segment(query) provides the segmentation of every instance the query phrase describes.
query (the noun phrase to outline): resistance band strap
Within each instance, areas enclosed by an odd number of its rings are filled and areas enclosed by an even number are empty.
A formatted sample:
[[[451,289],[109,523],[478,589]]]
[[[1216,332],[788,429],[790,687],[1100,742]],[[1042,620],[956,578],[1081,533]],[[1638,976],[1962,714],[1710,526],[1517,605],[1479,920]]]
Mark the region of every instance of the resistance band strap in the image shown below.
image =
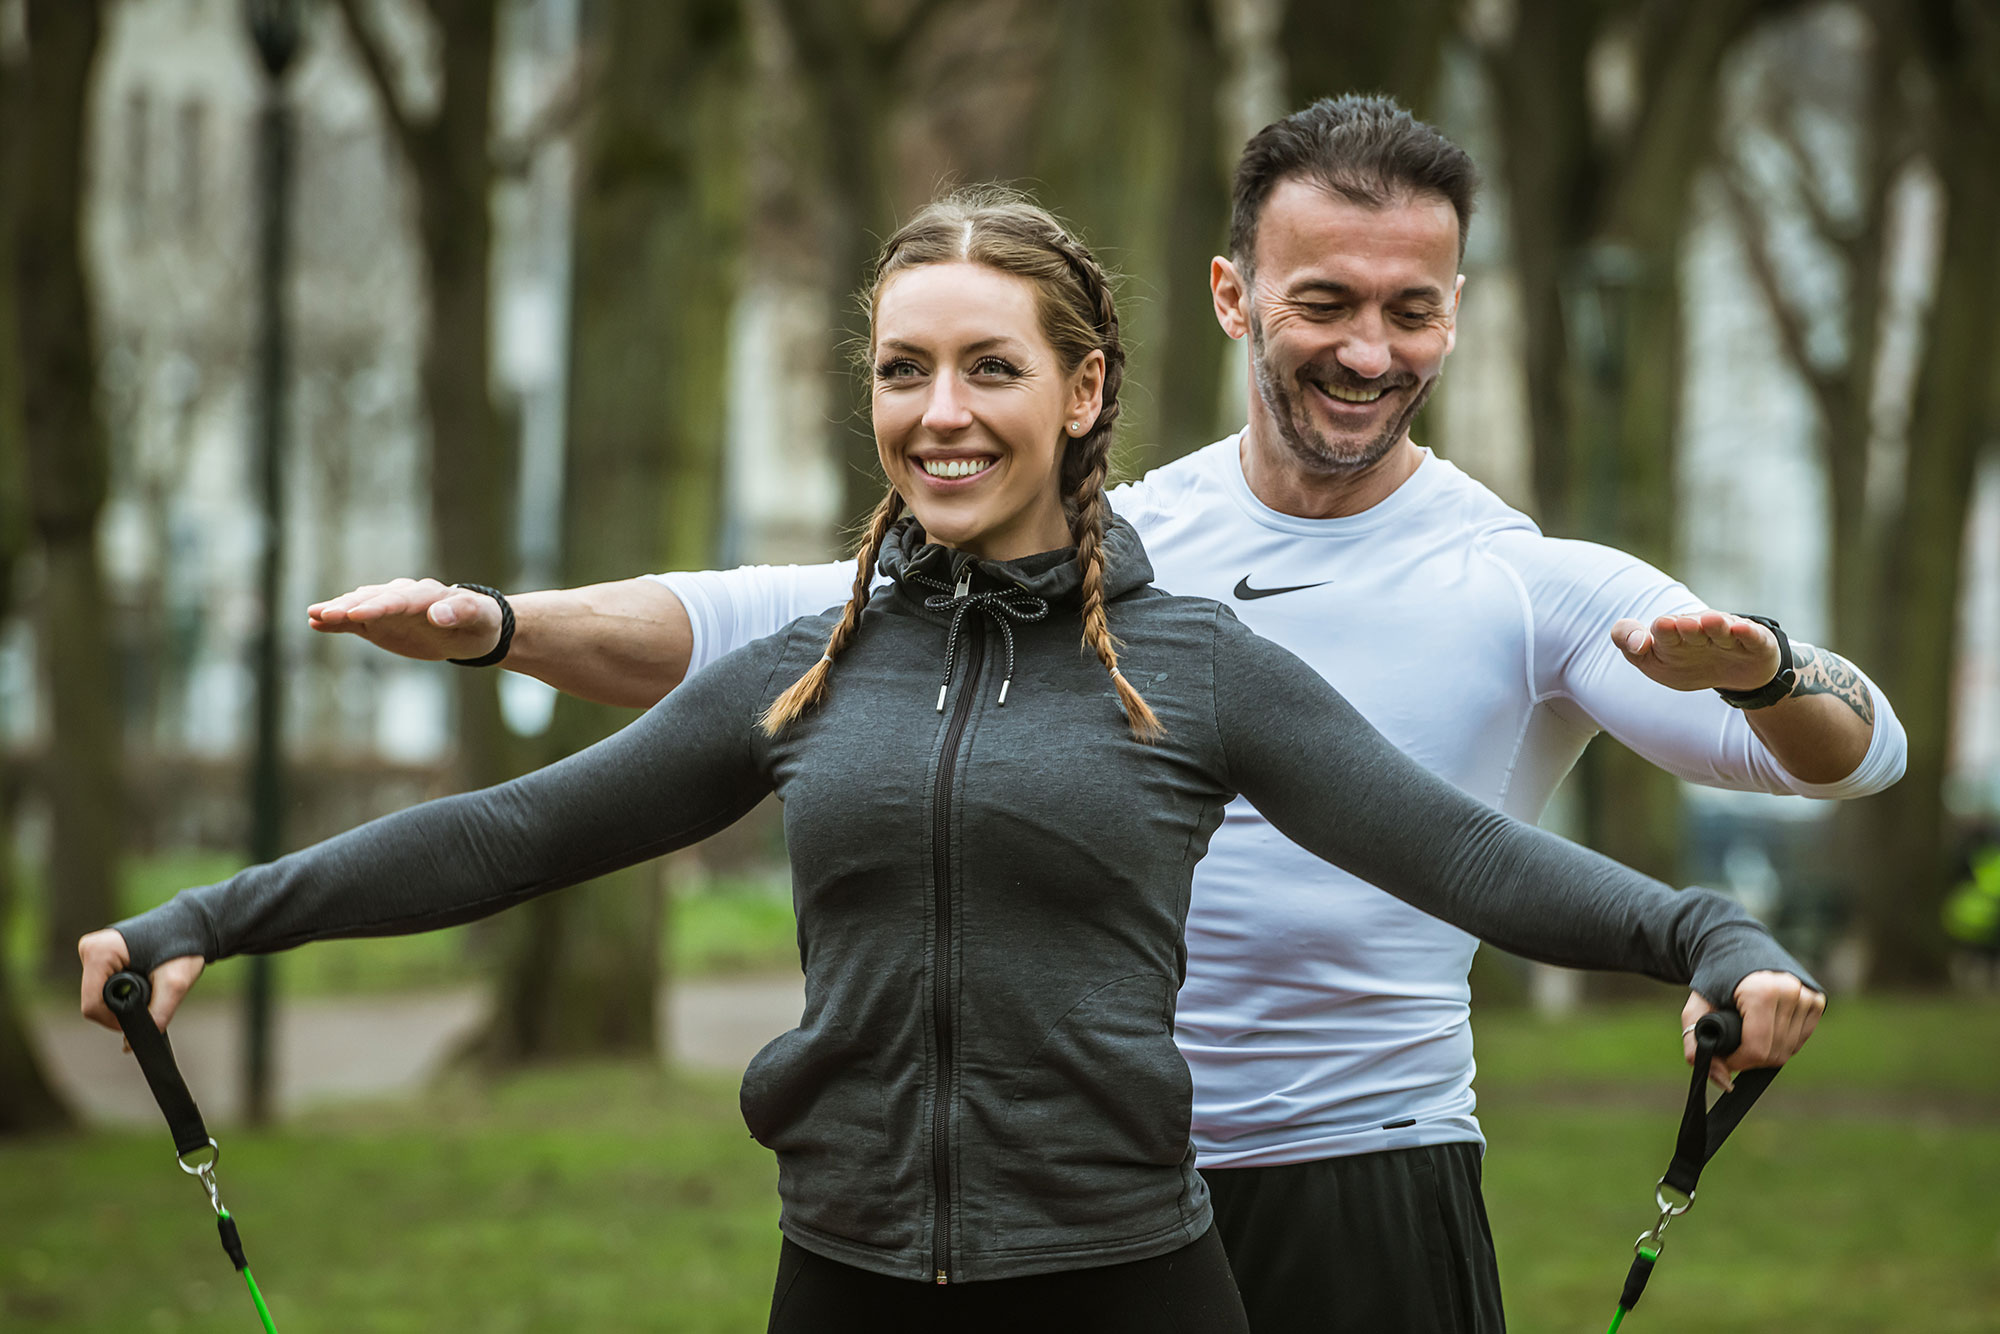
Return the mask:
[[[208,1147],[211,1140],[198,1108],[180,1072],[167,1037],[157,1027],[149,1014],[150,984],[141,974],[126,971],[115,974],[106,984],[103,993],[107,1005],[116,1016],[153,1095],[168,1124],[178,1154],[183,1155]]]
[[[1661,1183],[1692,1198],[1702,1170],[1779,1073],[1780,1066],[1735,1072],[1732,1089],[1719,1097],[1711,1108],[1706,1101],[1706,1082],[1712,1059],[1732,1053],[1741,1042],[1741,1017],[1734,1012],[1712,1012],[1696,1025],[1697,1049],[1689,1092],[1673,1158]]]
[[[1781,1067],[1769,1067],[1735,1072],[1731,1089],[1709,1106],[1706,1095],[1708,1074],[1714,1059],[1732,1054],[1741,1043],[1741,1016],[1733,1011],[1712,1011],[1695,1024],[1696,1052],[1688,1096],[1672,1161],[1660,1182],[1661,1217],[1635,1247],[1635,1257],[1627,1276],[1617,1312],[1607,1334],[1612,1334],[1639,1301],[1659,1257],[1663,1230],[1671,1218],[1691,1208],[1700,1173],[1778,1074]],[[1686,1196],[1686,1204],[1671,1205],[1664,1194],[1670,1189]]]

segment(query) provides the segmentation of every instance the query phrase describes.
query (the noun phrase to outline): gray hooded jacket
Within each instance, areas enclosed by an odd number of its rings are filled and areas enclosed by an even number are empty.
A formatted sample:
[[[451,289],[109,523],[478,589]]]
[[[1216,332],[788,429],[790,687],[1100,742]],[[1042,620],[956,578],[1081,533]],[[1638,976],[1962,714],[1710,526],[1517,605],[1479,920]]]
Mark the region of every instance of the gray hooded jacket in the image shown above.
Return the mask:
[[[1248,631],[1221,604],[1160,593],[1135,533],[1120,520],[1106,534],[1106,596],[1125,672],[1166,725],[1161,744],[1134,741],[1102,665],[1079,643],[1079,574],[1070,551],[994,563],[931,544],[906,520],[883,550],[884,574],[822,705],[773,740],[756,725],[760,713],[819,658],[837,612],[807,618],[714,664],[616,737],[514,783],[409,809],[118,924],[140,969],[184,953],[215,959],[328,937],[393,934],[455,924],[708,836],[775,791],[783,800],[807,999],[799,1026],[765,1046],[745,1072],[740,1103],[751,1133],[778,1154],[784,1231],[806,1249],[883,1274],[940,1282],[1001,1278],[1161,1255],[1200,1238],[1212,1219],[1189,1139],[1191,1081],[1172,1039],[1191,874],[1230,799],[1242,792],[1289,838],[1413,904],[1513,952],[1559,964],[1640,971],[1725,1001],[1753,969],[1803,970],[1740,908],[1705,890],[1678,892],[1486,807],[1407,760],[1297,657]]]

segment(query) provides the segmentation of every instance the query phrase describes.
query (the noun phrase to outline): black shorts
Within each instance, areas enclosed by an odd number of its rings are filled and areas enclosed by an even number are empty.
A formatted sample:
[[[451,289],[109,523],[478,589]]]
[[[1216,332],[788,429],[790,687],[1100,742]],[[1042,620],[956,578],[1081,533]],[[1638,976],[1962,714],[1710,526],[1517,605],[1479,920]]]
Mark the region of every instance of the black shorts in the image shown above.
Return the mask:
[[[767,1334],[1247,1334],[1242,1306],[1214,1229],[1195,1243],[1163,1256],[1119,1264],[1024,1277],[941,1286],[880,1275],[816,1255],[785,1238],[782,1246]]]
[[[1504,1326],[1494,1248],[1480,1190],[1480,1146],[1454,1143],[1333,1158],[1286,1166],[1203,1169],[1214,1200],[1216,1226],[1238,1282],[1253,1334],[1502,1334]]]

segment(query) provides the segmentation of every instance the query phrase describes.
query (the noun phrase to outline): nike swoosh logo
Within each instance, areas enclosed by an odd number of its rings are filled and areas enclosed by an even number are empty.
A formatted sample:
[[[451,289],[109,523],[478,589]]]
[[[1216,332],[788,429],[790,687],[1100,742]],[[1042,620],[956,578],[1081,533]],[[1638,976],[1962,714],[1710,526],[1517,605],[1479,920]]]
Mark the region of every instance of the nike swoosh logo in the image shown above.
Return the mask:
[[[1247,575],[1234,587],[1233,596],[1239,600],[1252,600],[1319,587],[1330,581],[1304,585],[1262,589],[1251,588]]]

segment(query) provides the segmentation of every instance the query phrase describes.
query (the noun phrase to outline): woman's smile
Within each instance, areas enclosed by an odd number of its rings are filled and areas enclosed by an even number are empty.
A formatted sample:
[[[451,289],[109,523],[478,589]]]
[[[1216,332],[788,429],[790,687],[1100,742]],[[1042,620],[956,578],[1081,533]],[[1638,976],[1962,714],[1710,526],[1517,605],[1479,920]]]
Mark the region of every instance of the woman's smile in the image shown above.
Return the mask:
[[[952,489],[964,487],[989,475],[999,461],[996,456],[983,454],[970,456],[920,455],[914,457],[923,477],[937,489]]]

